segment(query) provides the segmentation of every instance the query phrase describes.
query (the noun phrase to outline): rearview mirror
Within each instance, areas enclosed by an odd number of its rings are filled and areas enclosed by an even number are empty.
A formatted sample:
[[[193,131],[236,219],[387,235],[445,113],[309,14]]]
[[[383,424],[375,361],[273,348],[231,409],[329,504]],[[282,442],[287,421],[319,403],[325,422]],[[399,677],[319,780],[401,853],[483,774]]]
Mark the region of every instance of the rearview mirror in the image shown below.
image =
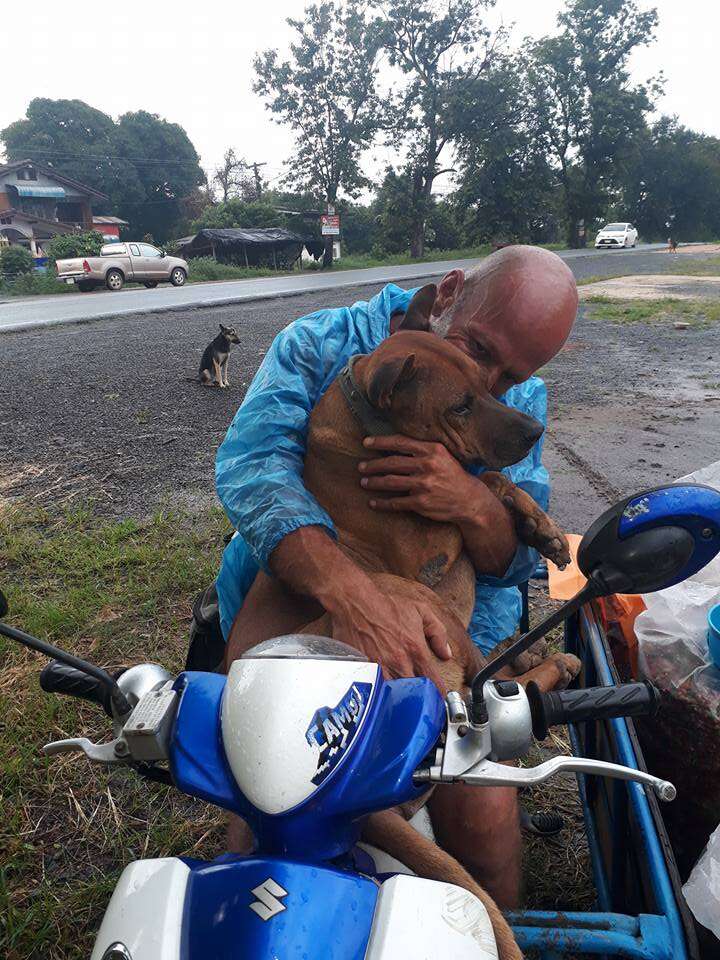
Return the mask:
[[[634,495],[610,508],[593,523],[584,536],[578,550],[578,565],[588,580],[595,583],[597,596],[613,593],[646,593],[664,589],[688,578],[705,566],[720,551],[720,492],[710,487],[693,484],[679,484],[653,488]]]
[[[166,256],[166,252],[163,248],[161,251],[161,258],[165,258]]]
[[[472,709],[474,722],[483,722],[484,710],[482,689],[485,682],[554,627],[569,617],[588,601],[615,593],[647,593],[665,589],[691,577],[712,560],[720,551],[720,492],[712,487],[696,484],[672,484],[646,490],[627,498],[606,511],[589,527],[578,548],[578,565],[588,581],[574,597],[493,659],[474,677],[472,684]]]

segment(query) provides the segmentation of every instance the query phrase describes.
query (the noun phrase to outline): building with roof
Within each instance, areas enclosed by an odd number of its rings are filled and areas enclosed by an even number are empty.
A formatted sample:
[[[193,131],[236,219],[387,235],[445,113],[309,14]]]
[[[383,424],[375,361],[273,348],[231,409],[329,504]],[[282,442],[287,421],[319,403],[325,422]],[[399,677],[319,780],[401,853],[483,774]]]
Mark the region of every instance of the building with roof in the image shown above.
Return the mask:
[[[93,203],[107,205],[109,198],[103,193],[28,159],[0,165],[0,243],[19,244],[29,248],[35,257],[43,257],[43,244],[55,236],[83,230],[99,229],[102,234],[107,224],[95,224],[92,209]],[[119,226],[124,222],[114,218],[105,218],[113,221],[113,238],[119,236]]]

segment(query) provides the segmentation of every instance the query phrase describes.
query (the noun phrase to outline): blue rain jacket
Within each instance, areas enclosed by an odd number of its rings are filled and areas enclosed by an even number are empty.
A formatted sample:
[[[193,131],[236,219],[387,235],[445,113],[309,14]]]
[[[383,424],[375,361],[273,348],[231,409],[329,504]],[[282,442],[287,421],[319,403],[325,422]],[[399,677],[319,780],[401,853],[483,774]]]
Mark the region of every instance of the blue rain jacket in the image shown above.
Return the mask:
[[[307,525],[322,525],[332,537],[337,537],[331,518],[304,487],[302,477],[309,419],[312,409],[352,355],[371,353],[390,333],[391,315],[405,311],[415,290],[406,291],[390,283],[368,302],[359,301],[351,307],[324,309],[290,323],[273,341],[218,451],[216,466],[217,493],[237,533],[225,549],[217,584],[222,630],[227,639],[234,619],[259,569],[268,569],[268,558],[279,541],[294,530]],[[485,652],[513,633],[520,618],[521,600],[516,585],[528,579],[538,562],[536,552],[521,545],[503,579],[477,577],[476,604],[469,630],[474,642]],[[523,461],[503,471],[546,510],[549,497],[549,477],[541,462],[542,437]],[[501,401],[546,423],[546,388],[541,378],[533,377],[505,393]]]

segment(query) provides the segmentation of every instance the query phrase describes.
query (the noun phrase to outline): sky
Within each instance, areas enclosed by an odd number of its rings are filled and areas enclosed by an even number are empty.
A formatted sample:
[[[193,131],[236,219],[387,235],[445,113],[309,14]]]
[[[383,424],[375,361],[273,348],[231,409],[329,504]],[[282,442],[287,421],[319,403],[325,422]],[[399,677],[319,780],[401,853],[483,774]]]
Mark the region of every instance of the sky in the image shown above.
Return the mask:
[[[268,181],[277,183],[292,146],[292,133],[276,124],[252,90],[254,54],[269,47],[286,49],[291,33],[284,18],[301,16],[305,0],[266,0],[261,4],[223,0],[173,0],[169,3],[133,0],[101,4],[102,12],[79,5],[66,14],[55,0],[34,0],[33,4],[3,3],[1,23],[4,36],[0,98],[0,129],[22,116],[33,97],[80,99],[116,117],[127,111],[143,109],[183,125],[200,155],[202,165],[211,172],[229,146],[248,161],[267,163],[262,172]],[[630,71],[640,81],[662,70],[666,77],[665,94],[659,104],[660,112],[677,115],[685,126],[720,137],[717,70],[720,6],[717,0],[639,0],[640,7],[656,6],[660,19],[656,43],[634,53]],[[491,19],[514,25],[512,35],[515,45],[525,36],[538,37],[552,32],[563,0],[499,0]],[[369,159],[369,172],[380,169],[392,156],[378,147]]]

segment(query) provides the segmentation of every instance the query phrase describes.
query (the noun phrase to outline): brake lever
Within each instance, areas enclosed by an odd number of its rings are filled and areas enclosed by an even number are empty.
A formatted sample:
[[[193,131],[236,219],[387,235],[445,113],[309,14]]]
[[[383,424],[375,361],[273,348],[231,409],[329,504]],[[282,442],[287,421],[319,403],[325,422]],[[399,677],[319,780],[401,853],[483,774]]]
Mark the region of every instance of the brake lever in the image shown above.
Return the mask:
[[[673,784],[643,771],[608,762],[573,756],[556,756],[532,768],[524,768],[509,766],[484,759],[458,776],[451,778],[434,776],[433,780],[457,781],[480,786],[510,786],[521,787],[532,786],[544,782],[559,772],[570,772],[599,775],[613,778],[641,783],[651,788],[659,799],[668,802],[676,798],[676,789]]]
[[[43,748],[44,755],[51,756],[66,753],[82,752],[92,762],[108,765],[126,762],[129,758],[129,750],[124,738],[120,737],[107,743],[97,744],[83,737],[60,740],[48,743]]]

